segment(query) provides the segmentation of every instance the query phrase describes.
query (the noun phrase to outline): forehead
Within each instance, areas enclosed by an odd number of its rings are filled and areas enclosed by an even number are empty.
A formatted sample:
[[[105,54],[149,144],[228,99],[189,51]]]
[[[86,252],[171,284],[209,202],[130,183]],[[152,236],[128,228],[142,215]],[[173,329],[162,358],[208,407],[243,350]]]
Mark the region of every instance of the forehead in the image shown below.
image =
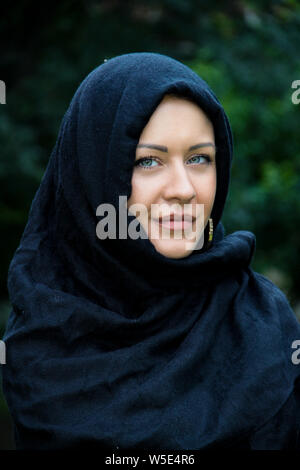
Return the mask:
[[[213,124],[204,112],[196,103],[191,100],[173,95],[165,95],[150,117],[146,125],[140,135],[140,140],[155,136],[159,139],[161,136],[165,138],[169,136],[173,138],[179,138],[193,136],[199,136],[204,135],[213,139],[214,137]]]
[[[167,105],[172,106],[178,106],[185,107],[190,109],[201,110],[200,106],[194,101],[190,98],[186,97],[182,95],[178,95],[171,93],[169,94],[165,94],[156,109],[160,108]]]

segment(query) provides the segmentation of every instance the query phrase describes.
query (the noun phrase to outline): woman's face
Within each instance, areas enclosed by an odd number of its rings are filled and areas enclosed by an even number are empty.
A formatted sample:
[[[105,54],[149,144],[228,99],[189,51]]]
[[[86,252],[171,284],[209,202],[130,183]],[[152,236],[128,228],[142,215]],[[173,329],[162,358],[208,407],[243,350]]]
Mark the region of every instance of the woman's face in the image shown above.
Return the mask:
[[[136,159],[131,181],[132,185],[132,192],[128,202],[128,210],[134,204],[143,204],[148,210],[135,215],[146,232],[149,239],[159,253],[170,258],[182,258],[188,256],[193,250],[191,246],[195,245],[208,221],[212,210],[216,191],[216,180],[215,143],[213,126],[211,122],[198,105],[183,98],[170,95],[166,95],[156,109],[141,134],[136,150]],[[192,221],[172,220],[171,214],[187,214],[197,217]],[[187,234],[192,231],[196,234],[193,238],[187,238]],[[204,221],[204,226],[198,223],[200,219]],[[200,216],[203,207],[202,218]]]

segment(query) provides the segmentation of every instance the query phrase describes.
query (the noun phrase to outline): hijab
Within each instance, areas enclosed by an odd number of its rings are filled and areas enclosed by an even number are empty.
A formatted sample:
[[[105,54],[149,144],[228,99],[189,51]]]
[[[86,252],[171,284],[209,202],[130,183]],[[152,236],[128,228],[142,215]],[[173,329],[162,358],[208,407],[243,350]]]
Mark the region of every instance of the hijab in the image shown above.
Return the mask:
[[[223,107],[205,81],[183,63],[159,53],[129,53],[109,59],[93,70],[78,87],[62,120],[57,139],[39,188],[31,205],[27,224],[9,268],[8,287],[12,307],[5,334],[7,364],[3,368],[3,388],[15,425],[17,448],[49,449],[78,447],[156,449],[197,449],[232,445],[275,415],[292,392],[298,371],[290,360],[292,340],[300,338],[298,323],[283,293],[268,280],[251,269],[250,265],[255,248],[255,235],[245,230],[226,235],[221,220],[228,191],[233,148],[231,129]],[[190,99],[199,105],[213,123],[216,145],[217,190],[211,216],[214,223],[213,243],[181,259],[168,258],[157,252],[148,238],[121,238],[100,240],[96,234],[98,204],[113,204],[119,214],[119,195],[130,197],[135,151],[141,132],[165,94],[171,93]],[[135,217],[128,214],[128,225]]]

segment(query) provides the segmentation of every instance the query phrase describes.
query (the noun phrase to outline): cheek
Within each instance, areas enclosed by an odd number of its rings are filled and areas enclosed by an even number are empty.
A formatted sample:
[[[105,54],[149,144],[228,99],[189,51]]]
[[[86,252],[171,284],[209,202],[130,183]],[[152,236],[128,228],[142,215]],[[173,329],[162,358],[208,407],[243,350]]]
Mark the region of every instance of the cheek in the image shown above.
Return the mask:
[[[128,200],[128,206],[132,204],[137,204],[135,203],[143,204],[147,207],[149,207],[153,201],[153,185],[150,181],[145,178],[142,178],[137,175],[133,175],[131,183],[132,189],[130,197]]]
[[[203,203],[207,205],[208,207],[212,205],[214,201],[216,192],[216,175],[213,171],[210,175],[206,175],[206,178],[202,179],[197,182],[197,198],[199,203]]]
[[[212,176],[211,181],[210,181],[208,190],[209,192],[209,199],[211,200],[211,204],[213,204],[215,198],[217,183],[216,179],[216,175],[215,172]]]

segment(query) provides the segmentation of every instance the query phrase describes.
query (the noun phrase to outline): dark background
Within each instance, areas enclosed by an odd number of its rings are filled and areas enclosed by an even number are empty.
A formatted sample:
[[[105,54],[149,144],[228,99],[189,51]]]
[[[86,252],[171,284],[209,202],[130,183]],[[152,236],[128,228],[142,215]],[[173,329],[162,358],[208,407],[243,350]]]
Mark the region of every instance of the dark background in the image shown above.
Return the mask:
[[[169,55],[187,64],[208,82],[223,104],[231,122],[235,143],[235,152],[230,193],[223,220],[227,233],[242,229],[253,231],[258,239],[253,268],[267,276],[285,292],[300,320],[300,279],[299,274],[300,230],[300,105],[292,103],[292,82],[300,79],[300,4],[296,1],[229,1],[219,2],[187,0],[131,1],[122,0],[98,1],[64,1],[58,2],[45,2],[20,1],[12,7],[8,2],[1,4],[0,31],[1,48],[0,65],[0,79],[6,83],[6,104],[0,106],[0,308],[0,337],[2,337],[10,308],[6,284],[8,267],[25,226],[31,202],[39,184],[55,141],[62,116],[82,79],[105,59],[125,53],[144,51],[157,52]],[[14,449],[11,421],[4,398],[0,394],[0,449]]]

